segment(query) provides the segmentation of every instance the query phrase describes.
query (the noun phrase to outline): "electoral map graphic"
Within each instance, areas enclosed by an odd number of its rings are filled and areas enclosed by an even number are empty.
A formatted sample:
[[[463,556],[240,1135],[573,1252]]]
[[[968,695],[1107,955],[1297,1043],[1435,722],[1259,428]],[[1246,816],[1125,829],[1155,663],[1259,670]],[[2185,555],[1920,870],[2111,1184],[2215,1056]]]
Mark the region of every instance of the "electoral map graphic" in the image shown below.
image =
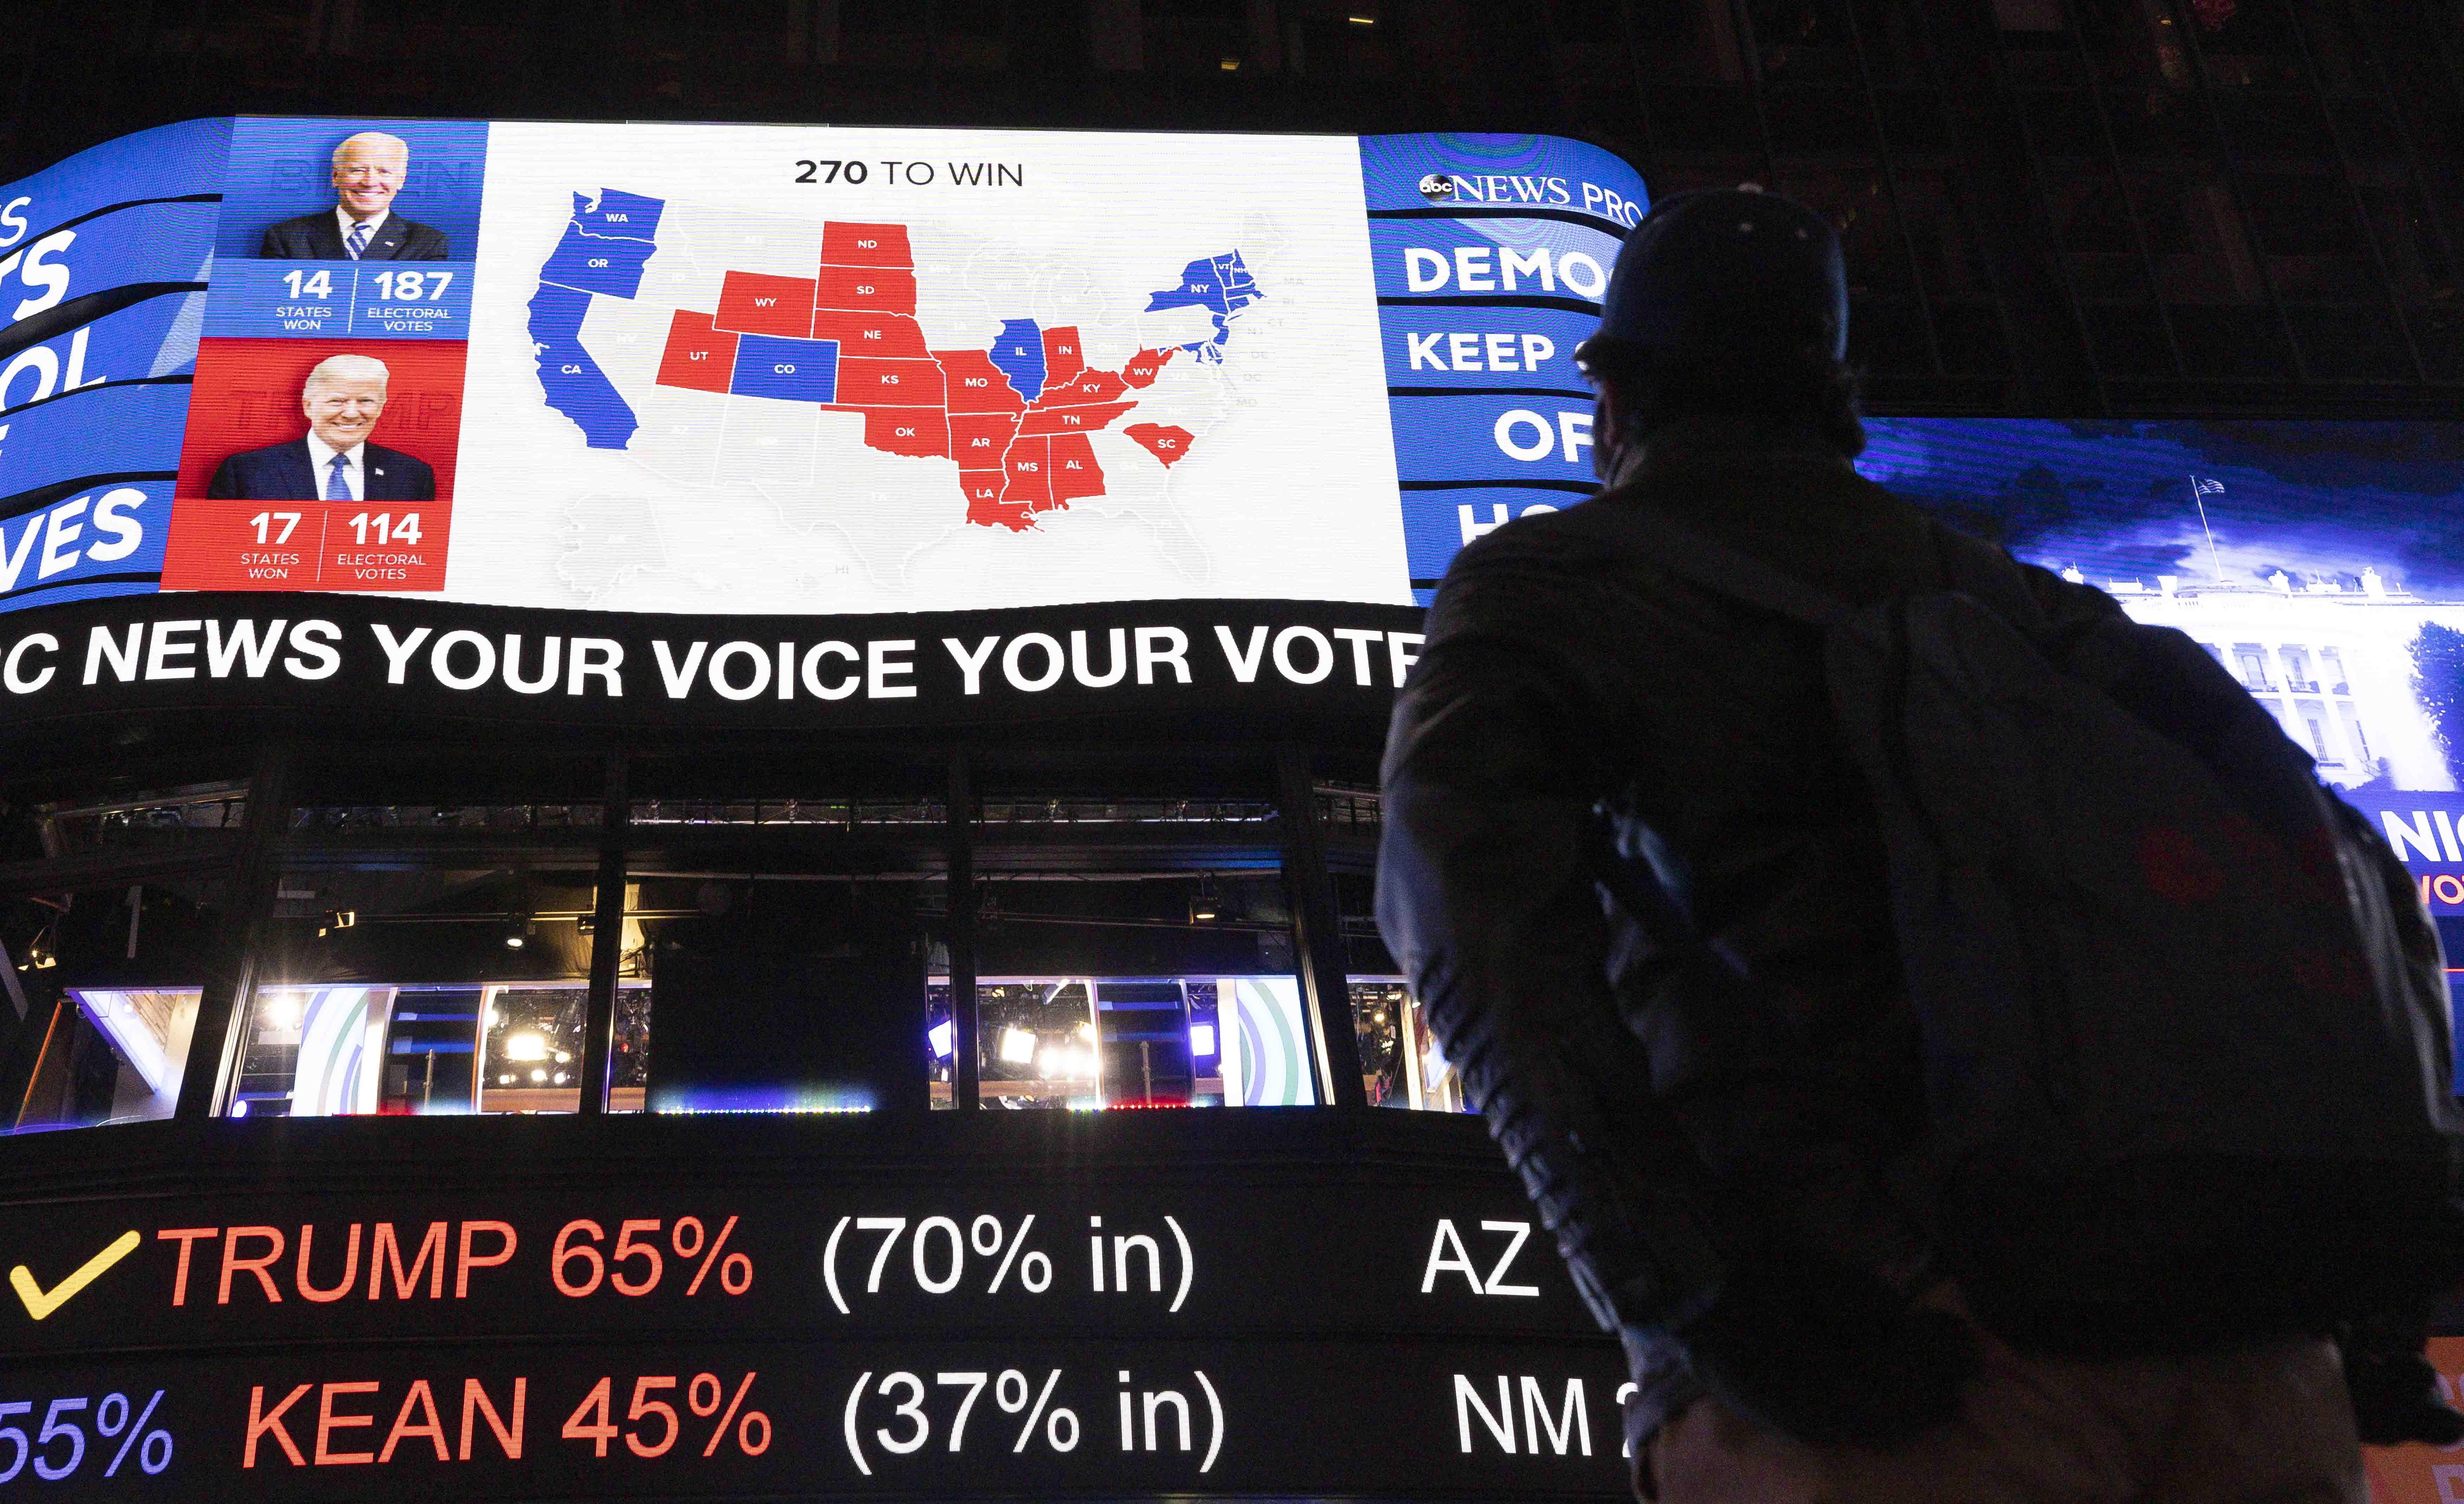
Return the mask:
[[[1171,596],[1408,600],[1358,162],[1350,143],[1261,139],[1262,197],[1221,190],[1221,144],[1199,153],[1184,138],[964,133],[970,161],[913,159],[921,143],[958,133],[728,128],[696,127],[557,127],[552,145],[508,124],[492,136],[480,290],[473,317],[471,402],[490,418],[467,436],[450,597],[505,604],[780,611],[901,609]],[[838,182],[798,186],[803,166],[825,138]]]
[[[1132,413],[1175,356],[1220,365],[1231,339],[1231,321],[1262,296],[1237,249],[1187,263],[1174,285],[1152,292],[1145,313],[1195,308],[1209,316],[1212,333],[1184,343],[1139,350],[1112,371],[1088,365],[1078,326],[1041,327],[1034,318],[1006,319],[987,349],[931,350],[916,316],[917,281],[908,225],[824,221],[816,276],[801,278],[733,270],[723,273],[714,310],[673,309],[654,379],[657,386],[759,401],[804,404],[863,416],[863,444],[885,453],[956,461],[968,522],[1021,530],[1075,499],[1104,496],[1104,474],[1088,437]],[[573,420],[592,448],[627,449],[641,425],[582,337],[593,298],[636,299],[666,204],[607,188],[593,196],[575,194],[573,220],[541,273],[529,321],[547,404]],[[1177,425],[1142,422],[1120,430],[1166,468],[1188,456],[1195,434]]]

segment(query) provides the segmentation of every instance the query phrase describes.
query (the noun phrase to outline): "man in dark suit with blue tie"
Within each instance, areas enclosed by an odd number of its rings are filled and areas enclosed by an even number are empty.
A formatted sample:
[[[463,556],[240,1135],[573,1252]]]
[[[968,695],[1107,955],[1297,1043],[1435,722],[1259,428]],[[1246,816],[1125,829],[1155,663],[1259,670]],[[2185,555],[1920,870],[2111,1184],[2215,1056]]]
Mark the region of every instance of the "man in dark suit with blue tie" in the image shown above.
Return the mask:
[[[416,457],[367,442],[385,405],[389,371],[381,361],[363,355],[336,355],[315,366],[302,386],[302,408],[310,428],[304,438],[231,455],[220,464],[207,488],[209,498],[233,499],[429,502],[436,498],[432,467]]]
[[[338,199],[334,209],[280,222],[264,232],[259,258],[297,260],[445,260],[451,254],[446,236],[434,228],[392,214],[389,207],[407,178],[409,147],[401,138],[369,130],[345,139],[333,153],[331,178]]]

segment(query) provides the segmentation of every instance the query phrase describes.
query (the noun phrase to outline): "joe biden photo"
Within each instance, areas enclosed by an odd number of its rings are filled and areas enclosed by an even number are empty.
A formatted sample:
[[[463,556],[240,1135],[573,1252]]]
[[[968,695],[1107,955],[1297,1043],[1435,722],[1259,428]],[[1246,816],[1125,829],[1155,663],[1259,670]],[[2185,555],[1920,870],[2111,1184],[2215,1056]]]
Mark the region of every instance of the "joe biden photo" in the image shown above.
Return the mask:
[[[447,237],[435,228],[393,214],[390,207],[408,175],[409,147],[402,139],[382,132],[366,131],[352,135],[336,147],[331,160],[331,180],[337,198],[333,208],[277,223],[265,231],[258,257],[297,260],[442,260],[451,257]]]

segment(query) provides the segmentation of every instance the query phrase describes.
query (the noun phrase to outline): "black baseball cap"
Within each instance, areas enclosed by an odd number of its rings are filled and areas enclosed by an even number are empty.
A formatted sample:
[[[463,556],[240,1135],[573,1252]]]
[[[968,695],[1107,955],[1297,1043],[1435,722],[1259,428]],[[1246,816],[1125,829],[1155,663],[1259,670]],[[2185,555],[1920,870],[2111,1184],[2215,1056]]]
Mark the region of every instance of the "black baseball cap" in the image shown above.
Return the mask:
[[[1841,247],[1828,221],[1799,202],[1750,186],[1687,192],[1660,201],[1628,234],[1610,276],[1597,330],[1574,351],[1574,360],[1587,372],[1630,352],[1729,365],[1813,349],[1844,361],[1847,330],[1847,286]]]

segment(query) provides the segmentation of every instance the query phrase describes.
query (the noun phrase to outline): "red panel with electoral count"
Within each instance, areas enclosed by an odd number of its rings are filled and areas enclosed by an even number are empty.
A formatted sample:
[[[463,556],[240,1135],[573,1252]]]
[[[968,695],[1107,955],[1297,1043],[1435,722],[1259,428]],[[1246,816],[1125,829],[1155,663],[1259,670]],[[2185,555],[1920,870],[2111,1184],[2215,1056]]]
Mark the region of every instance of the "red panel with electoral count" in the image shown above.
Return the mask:
[[[164,570],[165,589],[436,590],[444,587],[467,345],[461,342],[208,338],[201,342]],[[338,498],[334,476],[319,474],[315,460],[339,453],[350,462]]]

